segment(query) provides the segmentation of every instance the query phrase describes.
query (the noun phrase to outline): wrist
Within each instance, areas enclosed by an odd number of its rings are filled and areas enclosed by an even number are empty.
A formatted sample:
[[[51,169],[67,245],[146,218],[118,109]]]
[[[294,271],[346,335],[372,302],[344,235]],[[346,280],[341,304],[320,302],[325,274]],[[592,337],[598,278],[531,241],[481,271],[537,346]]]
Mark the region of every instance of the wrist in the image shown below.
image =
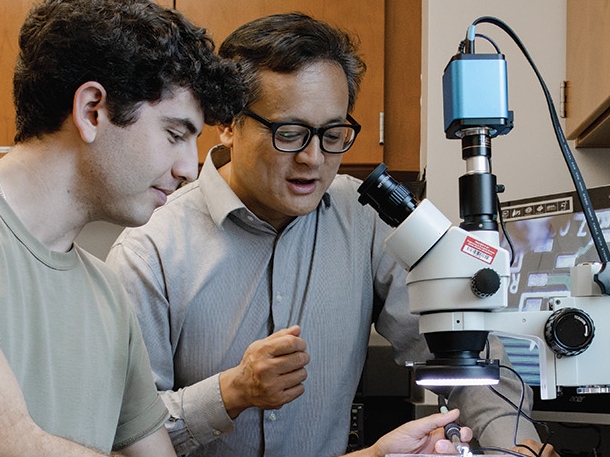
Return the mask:
[[[227,413],[232,420],[239,416],[239,414],[249,407],[243,394],[244,390],[236,387],[235,377],[235,373],[236,368],[233,368],[220,373],[219,378],[219,384],[221,397]]]

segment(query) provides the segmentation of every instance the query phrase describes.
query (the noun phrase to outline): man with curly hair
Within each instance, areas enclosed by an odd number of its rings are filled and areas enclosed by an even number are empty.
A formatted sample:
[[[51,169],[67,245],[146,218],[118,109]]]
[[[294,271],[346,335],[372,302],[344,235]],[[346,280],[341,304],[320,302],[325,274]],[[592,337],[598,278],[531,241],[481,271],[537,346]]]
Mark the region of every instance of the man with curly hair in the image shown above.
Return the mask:
[[[15,145],[0,163],[0,358],[3,379],[0,385],[0,400],[18,399],[6,378],[14,373],[32,420],[20,409],[0,408],[0,455],[46,455],[51,448],[59,455],[80,457],[119,450],[127,456],[176,455],[163,425],[169,415],[156,390],[138,322],[118,277],[103,263],[73,243],[80,230],[90,221],[104,221],[129,226],[143,225],[181,183],[196,179],[198,165],[196,140],[205,123],[228,122],[242,105],[241,81],[233,67],[214,55],[214,45],[205,30],[194,26],[179,13],[144,0],[48,0],[32,8],[20,31],[20,51],[14,77],[14,99],[17,113]]]

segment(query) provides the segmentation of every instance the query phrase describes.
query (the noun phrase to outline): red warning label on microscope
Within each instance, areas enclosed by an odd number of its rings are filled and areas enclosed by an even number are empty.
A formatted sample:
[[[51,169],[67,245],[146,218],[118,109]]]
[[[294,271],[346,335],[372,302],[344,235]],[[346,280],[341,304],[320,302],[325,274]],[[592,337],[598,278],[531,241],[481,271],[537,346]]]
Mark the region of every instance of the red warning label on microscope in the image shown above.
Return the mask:
[[[466,237],[466,238],[461,249],[461,251],[490,265],[494,260],[498,250],[492,246],[491,246],[471,237]]]

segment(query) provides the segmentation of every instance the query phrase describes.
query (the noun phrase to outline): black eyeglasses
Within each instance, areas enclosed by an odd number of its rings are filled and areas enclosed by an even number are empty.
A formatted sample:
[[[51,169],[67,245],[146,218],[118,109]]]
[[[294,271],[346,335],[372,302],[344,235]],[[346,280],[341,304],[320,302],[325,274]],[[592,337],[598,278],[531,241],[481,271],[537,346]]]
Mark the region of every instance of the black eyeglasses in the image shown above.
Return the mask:
[[[361,127],[348,113],[347,120],[350,124],[335,124],[323,127],[312,127],[306,124],[291,122],[272,122],[262,117],[248,109],[244,108],[242,113],[256,120],[271,130],[274,149],[283,152],[295,153],[302,151],[307,147],[314,135],[317,135],[320,141],[320,147],[325,152],[335,154],[344,153],[352,146]]]

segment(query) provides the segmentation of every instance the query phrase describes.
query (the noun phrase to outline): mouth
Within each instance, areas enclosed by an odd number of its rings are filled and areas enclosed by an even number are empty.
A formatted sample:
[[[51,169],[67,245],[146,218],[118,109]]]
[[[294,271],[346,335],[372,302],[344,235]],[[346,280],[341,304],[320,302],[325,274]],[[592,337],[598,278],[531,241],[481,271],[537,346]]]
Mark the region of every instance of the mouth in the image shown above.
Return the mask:
[[[169,182],[162,185],[161,184],[155,185],[153,185],[153,188],[160,192],[164,193],[166,196],[170,196],[172,194],[180,187],[180,183],[178,182]]]
[[[293,193],[300,195],[308,195],[312,193],[316,190],[317,184],[317,179],[307,179],[297,178],[295,179],[288,179],[288,182]]]
[[[315,179],[289,179],[288,181],[296,185],[310,185],[314,183],[315,183]]]
[[[158,190],[161,192],[162,192],[167,196],[171,195],[174,191],[174,189],[169,189],[159,188],[155,188]]]
[[[158,201],[159,206],[161,206],[165,204],[169,195],[171,195],[174,191],[173,189],[169,189],[157,187],[153,187],[158,196],[159,202]]]

